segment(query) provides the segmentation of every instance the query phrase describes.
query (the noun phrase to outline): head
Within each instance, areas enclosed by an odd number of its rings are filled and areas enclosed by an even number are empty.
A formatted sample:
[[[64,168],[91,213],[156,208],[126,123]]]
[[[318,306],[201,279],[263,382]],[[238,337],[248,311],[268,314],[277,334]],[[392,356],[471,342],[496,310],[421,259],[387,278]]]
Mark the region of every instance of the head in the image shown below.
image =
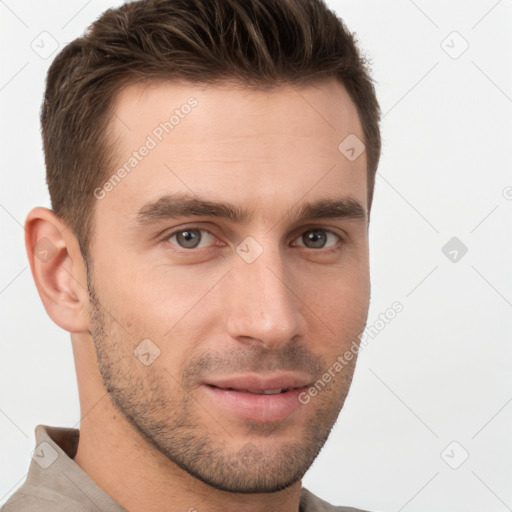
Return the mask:
[[[370,295],[368,229],[376,169],[380,155],[379,108],[367,67],[345,25],[320,1],[236,0],[136,1],[105,12],[84,34],[63,49],[49,69],[41,116],[47,174],[53,212],[44,217],[65,229],[45,231],[55,247],[53,263],[33,258],[34,249],[45,230],[36,231],[37,215],[27,218],[27,240],[33,273],[49,315],[73,335],[73,344],[88,344],[95,353],[101,378],[111,400],[141,438],[182,469],[211,486],[233,492],[269,492],[285,488],[301,478],[325,442],[345,400],[355,367],[355,357],[334,373],[333,365],[358,339],[366,323]],[[46,292],[60,263],[70,275],[85,268],[86,285],[80,290],[79,279],[66,281],[77,296],[73,308]],[[331,379],[306,403],[298,397],[330,371]]]

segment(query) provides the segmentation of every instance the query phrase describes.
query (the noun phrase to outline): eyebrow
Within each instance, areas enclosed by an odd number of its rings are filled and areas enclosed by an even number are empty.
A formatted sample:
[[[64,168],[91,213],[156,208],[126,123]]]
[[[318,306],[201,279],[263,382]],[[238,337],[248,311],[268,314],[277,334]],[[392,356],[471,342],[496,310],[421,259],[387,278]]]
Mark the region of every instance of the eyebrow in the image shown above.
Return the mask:
[[[241,207],[225,202],[219,202],[181,194],[164,195],[155,201],[147,203],[137,212],[136,217],[137,224],[141,226],[152,225],[164,220],[184,217],[199,216],[216,217],[226,219],[238,223],[246,223],[254,216],[255,210]],[[300,222],[308,220],[328,218],[333,219],[349,219],[366,220],[366,211],[363,205],[357,200],[351,197],[342,197],[338,198],[322,198],[316,201],[305,203],[295,210],[295,221]],[[293,209],[284,214],[287,218],[293,215]]]

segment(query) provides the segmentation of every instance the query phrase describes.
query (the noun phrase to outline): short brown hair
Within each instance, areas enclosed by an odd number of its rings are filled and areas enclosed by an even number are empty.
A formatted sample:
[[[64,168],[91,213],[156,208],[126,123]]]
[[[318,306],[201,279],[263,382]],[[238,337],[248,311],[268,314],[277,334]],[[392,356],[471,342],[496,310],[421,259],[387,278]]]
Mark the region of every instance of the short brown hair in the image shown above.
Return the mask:
[[[142,79],[188,80],[193,83],[208,84],[230,80],[249,87],[266,88],[285,84],[299,85],[334,77],[342,82],[357,108],[365,136],[367,163],[368,213],[371,207],[375,179],[381,148],[379,123],[381,113],[366,60],[359,52],[355,38],[346,28],[342,20],[326,7],[324,0],[140,0],[107,10],[88,28],[83,36],[71,42],[57,55],[48,72],[44,100],[40,111],[48,185],[53,211],[68,224],[78,240],[82,254],[88,263],[95,199],[93,192],[111,173],[113,151],[108,129],[113,101],[123,86]]]

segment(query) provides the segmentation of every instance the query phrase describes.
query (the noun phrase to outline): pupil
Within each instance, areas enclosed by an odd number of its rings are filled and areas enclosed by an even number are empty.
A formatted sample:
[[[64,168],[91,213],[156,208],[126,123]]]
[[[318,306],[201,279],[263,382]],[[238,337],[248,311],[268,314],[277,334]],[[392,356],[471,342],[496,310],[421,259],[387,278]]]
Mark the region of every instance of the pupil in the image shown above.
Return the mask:
[[[199,230],[185,230],[177,234],[177,238],[178,242],[182,247],[187,248],[195,248],[200,243],[201,237]]]
[[[303,241],[306,246],[314,248],[321,248],[325,245],[326,241],[326,235],[324,231],[320,230],[307,231],[303,236]]]

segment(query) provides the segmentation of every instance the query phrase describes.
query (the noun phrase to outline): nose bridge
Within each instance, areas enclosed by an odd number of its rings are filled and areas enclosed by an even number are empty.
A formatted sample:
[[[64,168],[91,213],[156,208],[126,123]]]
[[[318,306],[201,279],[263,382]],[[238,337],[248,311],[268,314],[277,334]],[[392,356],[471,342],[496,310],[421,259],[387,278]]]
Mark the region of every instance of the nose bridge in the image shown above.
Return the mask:
[[[303,334],[305,322],[298,308],[299,302],[293,293],[293,283],[289,282],[282,256],[278,248],[265,247],[261,254],[251,262],[246,261],[243,257],[237,258],[232,274],[227,327],[230,335],[234,338],[247,341],[249,338],[270,348],[275,348],[290,341],[295,336]]]

